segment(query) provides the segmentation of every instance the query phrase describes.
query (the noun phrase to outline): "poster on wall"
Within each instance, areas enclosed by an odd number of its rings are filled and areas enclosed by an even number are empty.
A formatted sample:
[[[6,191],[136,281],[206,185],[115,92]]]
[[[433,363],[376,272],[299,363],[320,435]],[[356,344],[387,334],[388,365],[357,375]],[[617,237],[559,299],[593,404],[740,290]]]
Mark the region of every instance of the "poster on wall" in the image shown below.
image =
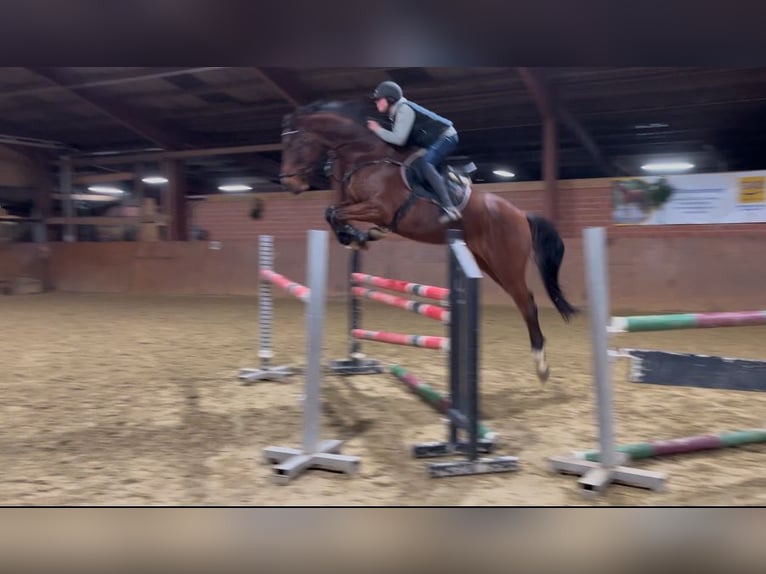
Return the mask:
[[[670,175],[614,179],[612,184],[613,223],[627,225],[706,224],[744,223],[766,222],[766,171],[750,171],[707,174]]]

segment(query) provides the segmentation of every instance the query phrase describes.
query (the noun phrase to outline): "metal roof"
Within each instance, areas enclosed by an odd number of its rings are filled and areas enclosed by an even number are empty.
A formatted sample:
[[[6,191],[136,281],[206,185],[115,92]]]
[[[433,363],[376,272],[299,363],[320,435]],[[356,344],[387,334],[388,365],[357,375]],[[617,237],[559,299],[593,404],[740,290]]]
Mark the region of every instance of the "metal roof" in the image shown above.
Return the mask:
[[[236,67],[180,68],[54,68],[0,68],[0,142],[13,142],[50,150],[51,157],[64,152],[95,159],[106,153],[164,149],[191,150],[211,147],[278,143],[282,117],[297,105],[317,99],[344,99],[366,97],[380,80],[393,79],[402,85],[407,97],[453,120],[460,133],[459,153],[478,164],[477,181],[497,181],[491,170],[506,166],[517,174],[516,181],[541,179],[542,122],[538,101],[518,68],[258,68]],[[766,140],[766,68],[571,67],[530,69],[552,100],[560,118],[558,155],[560,180],[640,173],[640,164],[653,157],[672,154],[691,160],[700,172],[763,169]],[[187,158],[185,164],[197,188],[214,188],[217,181],[233,176],[252,177],[255,181],[274,182],[280,154],[274,150],[248,154]],[[94,171],[133,169],[133,159],[122,165],[80,167]]]

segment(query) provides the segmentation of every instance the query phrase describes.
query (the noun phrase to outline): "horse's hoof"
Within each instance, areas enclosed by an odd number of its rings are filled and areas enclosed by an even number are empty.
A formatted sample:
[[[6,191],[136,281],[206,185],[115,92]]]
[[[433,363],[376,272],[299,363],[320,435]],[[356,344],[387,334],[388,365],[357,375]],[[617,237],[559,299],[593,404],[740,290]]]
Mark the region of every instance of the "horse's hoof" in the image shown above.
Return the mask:
[[[545,382],[549,378],[550,372],[549,364],[546,359],[544,350],[540,349],[541,350],[533,350],[532,353],[534,359],[536,370],[538,377],[541,382]]]

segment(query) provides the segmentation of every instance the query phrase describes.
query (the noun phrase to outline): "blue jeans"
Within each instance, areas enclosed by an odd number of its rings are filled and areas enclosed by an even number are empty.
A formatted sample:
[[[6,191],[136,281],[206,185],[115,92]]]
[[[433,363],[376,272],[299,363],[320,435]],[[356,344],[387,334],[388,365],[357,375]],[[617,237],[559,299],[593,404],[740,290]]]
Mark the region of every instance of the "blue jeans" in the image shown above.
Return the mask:
[[[440,138],[427,149],[426,153],[423,157],[423,160],[438,169],[444,159],[456,150],[458,143],[458,138],[457,134]]]

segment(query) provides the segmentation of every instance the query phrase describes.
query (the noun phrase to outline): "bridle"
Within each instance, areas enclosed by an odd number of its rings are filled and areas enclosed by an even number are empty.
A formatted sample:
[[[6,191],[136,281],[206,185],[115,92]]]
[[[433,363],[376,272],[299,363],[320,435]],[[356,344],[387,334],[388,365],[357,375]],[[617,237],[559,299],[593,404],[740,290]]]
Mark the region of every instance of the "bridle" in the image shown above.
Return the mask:
[[[280,179],[290,177],[302,176],[307,174],[313,169],[311,166],[307,166],[294,173],[285,173],[281,172],[277,175]],[[289,135],[295,134],[300,132],[300,130],[294,129],[290,130],[282,131],[281,136],[283,138]]]
[[[389,157],[385,157],[377,160],[369,160],[356,165],[352,165],[350,169],[346,171],[342,177],[336,177],[331,171],[329,175],[331,179],[341,183],[341,189],[344,193],[351,179],[357,172],[366,167],[383,164],[389,164],[401,167],[404,163]],[[303,176],[309,173],[313,170],[313,166],[307,166],[292,173],[279,173],[280,178]],[[349,145],[355,142],[344,142],[329,149],[333,156],[337,156],[337,150],[344,146]],[[299,129],[290,129],[282,132],[281,137],[300,133]],[[330,161],[334,159],[331,156]]]

